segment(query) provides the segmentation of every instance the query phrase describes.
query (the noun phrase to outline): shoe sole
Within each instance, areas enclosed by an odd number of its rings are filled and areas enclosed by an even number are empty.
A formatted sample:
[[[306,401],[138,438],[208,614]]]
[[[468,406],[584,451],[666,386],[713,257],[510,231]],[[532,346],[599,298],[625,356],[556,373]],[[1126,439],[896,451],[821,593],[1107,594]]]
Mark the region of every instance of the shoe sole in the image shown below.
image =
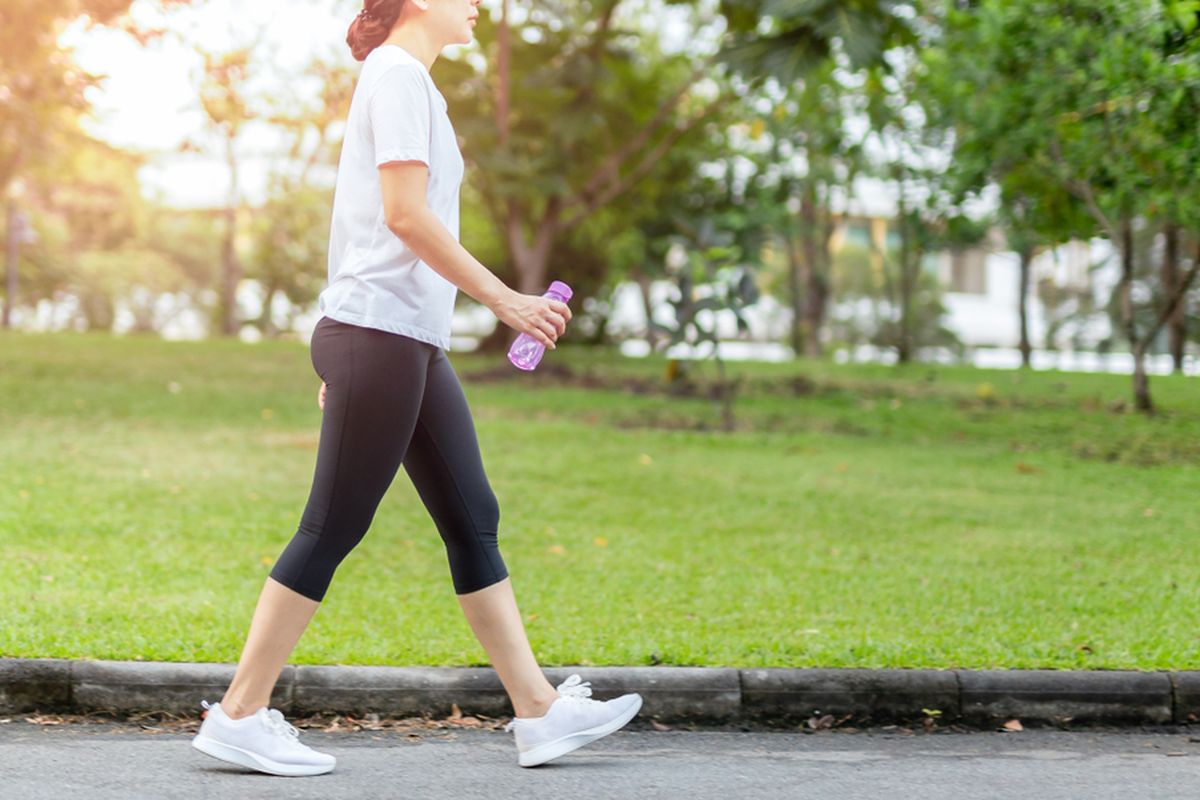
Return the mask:
[[[530,767],[539,765],[566,754],[615,731],[622,727],[633,718],[642,706],[642,699],[639,695],[637,702],[625,712],[604,725],[570,734],[559,739],[540,745],[535,748],[518,754],[518,764],[523,767]]]
[[[280,763],[240,748],[222,743],[205,736],[197,735],[192,740],[192,746],[201,752],[223,761],[273,775],[287,777],[309,776],[323,774],[331,771],[335,765],[324,766],[318,765],[292,765]]]

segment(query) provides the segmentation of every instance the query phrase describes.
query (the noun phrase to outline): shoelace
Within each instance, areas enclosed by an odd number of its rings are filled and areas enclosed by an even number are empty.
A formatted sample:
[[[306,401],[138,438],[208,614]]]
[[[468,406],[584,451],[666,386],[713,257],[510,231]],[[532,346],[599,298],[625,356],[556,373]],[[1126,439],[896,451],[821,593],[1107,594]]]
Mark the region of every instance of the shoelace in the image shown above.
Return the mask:
[[[273,734],[286,736],[294,739],[298,739],[299,733],[298,729],[286,721],[281,712],[277,709],[268,709],[267,715],[260,715],[264,726]],[[205,700],[201,700],[202,707],[207,710],[213,706]]]
[[[277,709],[269,709],[267,714],[262,716],[262,720],[265,727],[270,731],[275,734],[289,737],[294,740],[298,739],[299,733],[298,729],[294,726],[286,721],[282,713]]]
[[[556,687],[561,699],[576,703],[583,702],[596,703],[600,701],[590,699],[591,692],[590,681],[582,681],[580,674],[573,674]],[[504,731],[511,731],[516,724],[518,718],[515,718],[505,725]]]
[[[573,674],[557,687],[556,687],[561,697],[569,701],[580,702],[589,698],[592,692],[590,688],[590,681],[585,682],[581,682],[581,676],[577,674]],[[592,700],[588,702],[599,702]]]

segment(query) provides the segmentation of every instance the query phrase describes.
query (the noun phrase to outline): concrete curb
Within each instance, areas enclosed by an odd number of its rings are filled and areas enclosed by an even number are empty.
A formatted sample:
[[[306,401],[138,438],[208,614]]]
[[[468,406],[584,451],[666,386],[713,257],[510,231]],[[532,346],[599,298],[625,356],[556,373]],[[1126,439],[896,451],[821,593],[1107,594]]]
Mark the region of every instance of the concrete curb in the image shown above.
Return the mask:
[[[919,720],[930,710],[940,711],[939,722],[985,726],[1016,718],[1028,723],[1183,724],[1200,721],[1200,671],[1160,672],[1117,671],[748,668],[575,666],[542,668],[554,685],[576,672],[591,683],[594,698],[602,700],[635,691],[645,698],[640,718],[671,722],[758,722],[793,727],[815,716],[851,717],[858,724]],[[110,711],[120,714],[151,711],[200,714],[199,700],[217,701],[234,675],[234,664],[0,658],[0,713]],[[286,666],[275,688],[271,705],[291,715],[330,713],[362,715],[372,712],[390,716],[449,715],[455,703],[463,713],[505,718],[513,711],[493,667]]]

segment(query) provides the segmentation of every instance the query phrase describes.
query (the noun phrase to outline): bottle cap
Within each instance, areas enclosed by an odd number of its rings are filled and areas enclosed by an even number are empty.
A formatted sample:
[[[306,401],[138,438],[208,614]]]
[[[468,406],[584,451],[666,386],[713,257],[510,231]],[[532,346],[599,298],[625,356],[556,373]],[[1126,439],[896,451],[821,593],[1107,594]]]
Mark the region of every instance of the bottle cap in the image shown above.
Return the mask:
[[[556,280],[550,284],[547,291],[556,293],[563,297],[563,301],[565,302],[570,300],[573,294],[572,290],[568,285],[561,281]]]

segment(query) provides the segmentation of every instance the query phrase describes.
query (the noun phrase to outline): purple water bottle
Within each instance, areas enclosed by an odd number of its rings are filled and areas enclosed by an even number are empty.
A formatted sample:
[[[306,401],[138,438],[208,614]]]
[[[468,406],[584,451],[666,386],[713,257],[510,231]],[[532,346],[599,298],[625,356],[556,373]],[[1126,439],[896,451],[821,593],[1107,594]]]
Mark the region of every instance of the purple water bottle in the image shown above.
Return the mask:
[[[545,346],[536,339],[526,333],[522,333],[514,342],[508,353],[508,358],[512,364],[521,369],[529,371],[535,369],[545,351]],[[572,289],[566,284],[560,281],[553,281],[543,296],[548,298],[566,303],[574,295]]]

